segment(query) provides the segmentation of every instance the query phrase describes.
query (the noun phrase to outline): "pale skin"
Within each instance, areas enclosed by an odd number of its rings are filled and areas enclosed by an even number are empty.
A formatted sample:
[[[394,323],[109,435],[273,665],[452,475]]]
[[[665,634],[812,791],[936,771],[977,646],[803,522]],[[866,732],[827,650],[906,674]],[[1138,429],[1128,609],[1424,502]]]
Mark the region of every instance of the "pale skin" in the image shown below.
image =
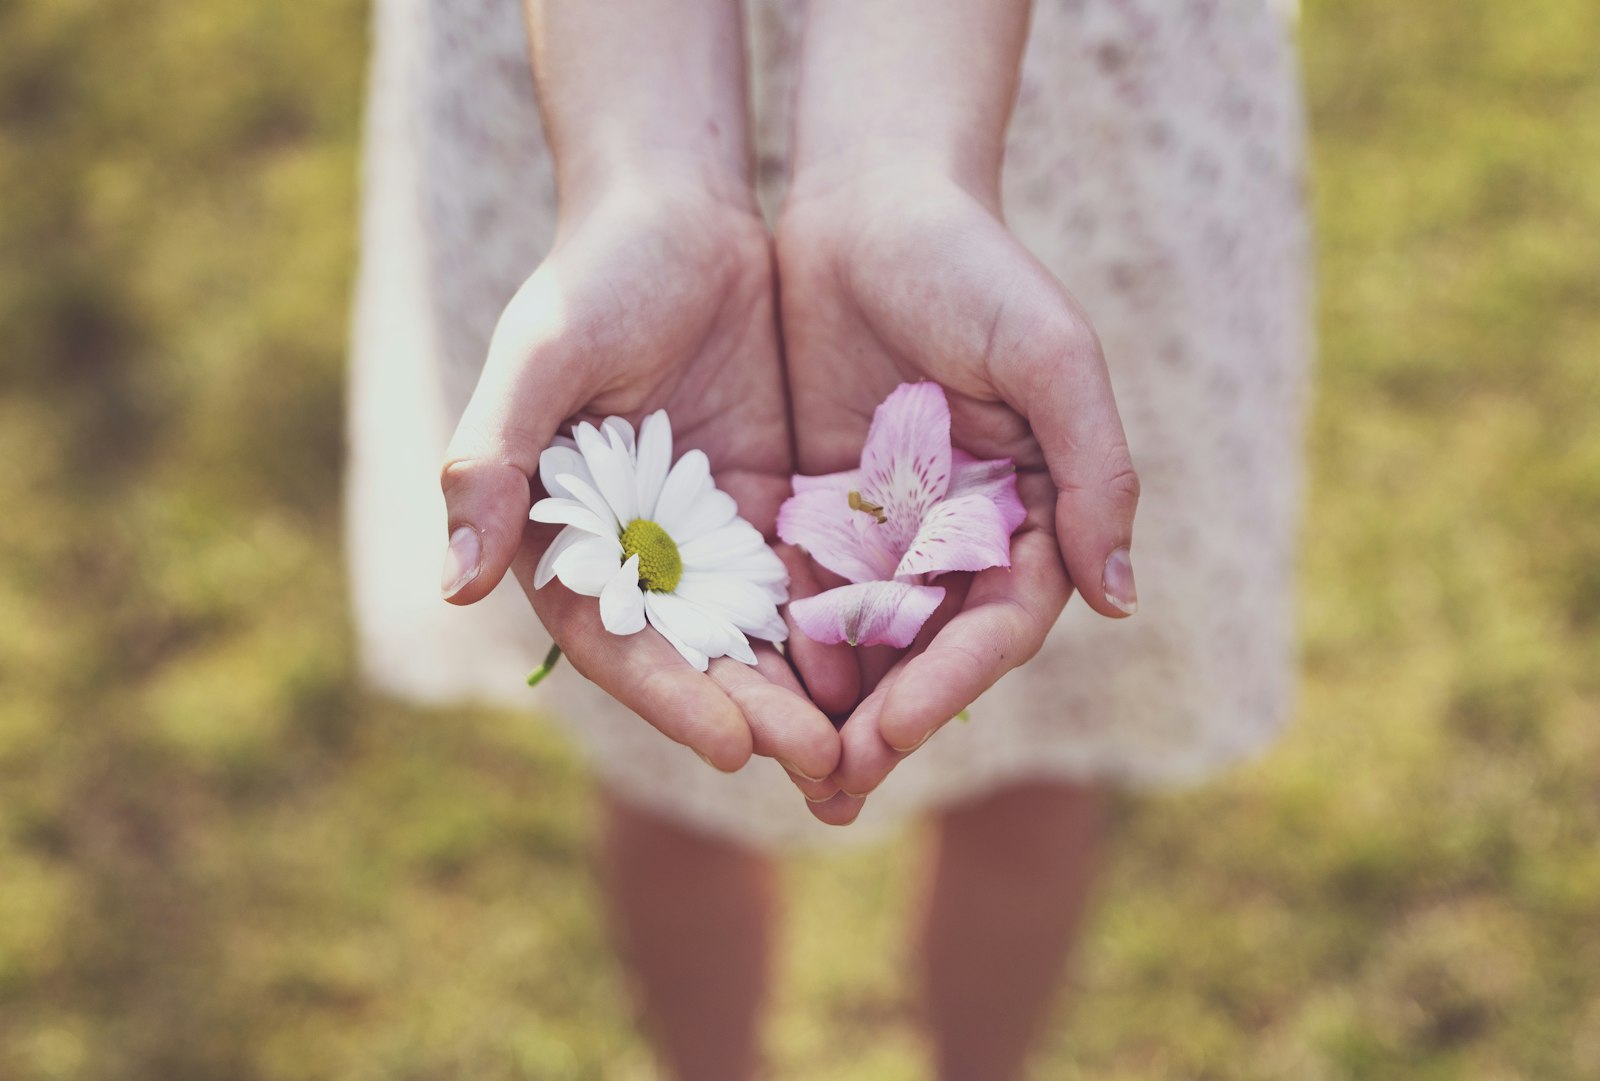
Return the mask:
[[[669,410],[681,450],[700,446],[747,519],[769,532],[792,470],[817,473],[855,465],[874,406],[899,382],[930,377],[948,389],[956,444],[981,457],[1013,457],[1029,518],[1013,540],[1012,569],[946,577],[949,599],[909,651],[852,650],[793,639],[788,659],[768,648],[755,669],[724,658],[697,674],[652,630],[621,639],[603,632],[595,603],[554,584],[530,594],[538,615],[578,668],[668,737],[692,747],[719,769],[737,769],[753,753],[779,758],[819,819],[846,825],[895,764],[1008,670],[1034,654],[1074,589],[1098,613],[1120,619],[1137,604],[1128,554],[1138,489],[1099,345],[1083,310],[1004,228],[998,200],[1001,149],[1028,19],[1023,0],[811,0],[802,59],[791,186],[773,245],[751,197],[740,10],[736,1],[618,0],[605,4],[528,0],[534,67],[561,199],[557,242],[501,316],[482,380],[451,444],[443,478],[452,538],[443,588],[452,604],[478,601],[511,569],[525,584],[554,531],[526,525],[539,451],[574,418]],[[920,934],[924,999],[939,1077],[1001,1079],[1020,1076],[1085,902],[1102,807],[1093,789],[1048,783],[1019,785],[941,814]],[[607,797],[603,869],[615,928],[666,1069],[681,1079],[753,1078],[775,903],[770,861]],[[831,584],[828,575],[791,550],[792,591],[800,596]]]

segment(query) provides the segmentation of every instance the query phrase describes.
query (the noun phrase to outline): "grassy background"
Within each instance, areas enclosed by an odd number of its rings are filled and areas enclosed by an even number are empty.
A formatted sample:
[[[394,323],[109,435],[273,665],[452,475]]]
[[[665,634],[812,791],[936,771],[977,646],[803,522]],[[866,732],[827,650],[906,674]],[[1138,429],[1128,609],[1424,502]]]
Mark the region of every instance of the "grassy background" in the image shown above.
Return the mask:
[[[371,699],[352,680],[338,531],[342,355],[351,265],[365,5],[0,0],[0,1015],[0,1078],[12,1080],[647,1078],[651,1072],[595,915],[585,781],[546,727],[518,714],[411,711]],[[1124,805],[1102,906],[1080,957],[1074,1023],[1056,1028],[1041,1078],[1600,1079],[1600,249],[1600,9],[1586,0],[1318,1],[1304,23],[1320,205],[1323,356],[1305,573],[1306,686],[1298,728],[1267,760],[1200,793]],[[911,847],[794,863],[786,980],[771,1033],[776,1078],[909,1079],[920,1074],[899,944]]]

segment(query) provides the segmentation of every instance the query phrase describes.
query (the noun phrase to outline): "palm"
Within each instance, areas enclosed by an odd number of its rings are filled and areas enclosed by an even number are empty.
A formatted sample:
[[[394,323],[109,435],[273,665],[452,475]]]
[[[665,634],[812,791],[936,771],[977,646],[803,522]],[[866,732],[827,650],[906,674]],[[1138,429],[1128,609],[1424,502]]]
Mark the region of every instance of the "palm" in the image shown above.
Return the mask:
[[[541,310],[555,294],[570,332],[581,336],[590,362],[603,361],[605,377],[583,383],[570,419],[618,414],[634,418],[659,407],[669,410],[680,446],[705,449],[721,480],[763,488],[785,479],[790,460],[781,370],[778,364],[769,241],[758,219],[704,199],[665,200],[658,196],[646,205],[622,205],[595,211],[567,233],[529,284],[553,278],[556,287],[524,290],[508,309],[502,323],[516,325],[524,319],[518,303],[528,306],[525,325],[530,331],[549,315]]]

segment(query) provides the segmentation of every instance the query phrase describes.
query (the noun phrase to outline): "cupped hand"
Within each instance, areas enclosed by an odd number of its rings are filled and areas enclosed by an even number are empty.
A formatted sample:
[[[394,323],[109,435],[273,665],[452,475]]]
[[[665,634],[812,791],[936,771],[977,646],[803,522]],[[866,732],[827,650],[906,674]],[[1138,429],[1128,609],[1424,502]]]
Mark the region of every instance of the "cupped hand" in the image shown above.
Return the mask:
[[[626,185],[566,202],[553,249],[507,305],[497,327],[479,383],[450,444],[442,474],[450,537],[442,589],[453,604],[481,600],[512,568],[542,621],[576,669],[677,742],[689,745],[720,770],[738,769],[753,752],[779,759],[812,797],[834,791],[802,778],[826,778],[836,768],[841,747],[834,726],[811,702],[782,654],[757,641],[755,668],[724,657],[698,673],[652,628],[624,637],[605,631],[595,599],[574,594],[556,581],[533,590],[533,569],[558,529],[528,522],[541,452],[576,420],[620,415],[636,425],[645,413],[664,407],[672,422],[675,456],[696,447],[708,455],[717,484],[736,499],[741,515],[770,536],[778,506],[787,492],[792,455],[777,339],[770,237],[748,197],[718,197],[704,183],[657,175],[646,185]]]
[[[815,698],[833,713],[858,702],[841,729],[842,757],[833,779],[840,793],[811,807],[819,818],[839,825],[855,819],[864,798],[897,763],[1008,671],[1035,655],[1075,587],[1092,609],[1111,618],[1131,614],[1137,604],[1129,552],[1139,489],[1099,342],[1074,297],[1006,230],[992,201],[928,170],[884,168],[796,178],[776,231],[785,352],[800,472],[813,475],[855,467],[875,408],[897,384],[931,378],[947,389],[954,445],[982,459],[1010,457],[1028,516],[1012,538],[1011,567],[940,577],[947,597],[908,650],[811,646],[792,651]],[[813,568],[817,583],[838,584],[824,569]]]

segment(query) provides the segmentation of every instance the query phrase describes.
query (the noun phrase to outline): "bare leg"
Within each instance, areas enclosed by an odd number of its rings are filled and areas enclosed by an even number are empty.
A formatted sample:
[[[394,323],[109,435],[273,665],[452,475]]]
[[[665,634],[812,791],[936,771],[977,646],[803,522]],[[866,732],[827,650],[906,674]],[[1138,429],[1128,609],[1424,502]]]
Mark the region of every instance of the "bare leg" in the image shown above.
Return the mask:
[[[1020,1077],[1058,982],[1085,907],[1103,827],[1103,797],[1097,788],[1051,783],[1029,783],[947,811],[938,822],[937,847],[923,935],[927,1004],[939,1076],[944,1081],[1008,1081]]]
[[[756,1075],[758,1031],[769,967],[774,890],[772,861],[754,852],[688,829],[607,796],[604,800],[602,876],[618,945],[637,986],[647,1025],[671,1076],[682,1081],[748,1081]]]

